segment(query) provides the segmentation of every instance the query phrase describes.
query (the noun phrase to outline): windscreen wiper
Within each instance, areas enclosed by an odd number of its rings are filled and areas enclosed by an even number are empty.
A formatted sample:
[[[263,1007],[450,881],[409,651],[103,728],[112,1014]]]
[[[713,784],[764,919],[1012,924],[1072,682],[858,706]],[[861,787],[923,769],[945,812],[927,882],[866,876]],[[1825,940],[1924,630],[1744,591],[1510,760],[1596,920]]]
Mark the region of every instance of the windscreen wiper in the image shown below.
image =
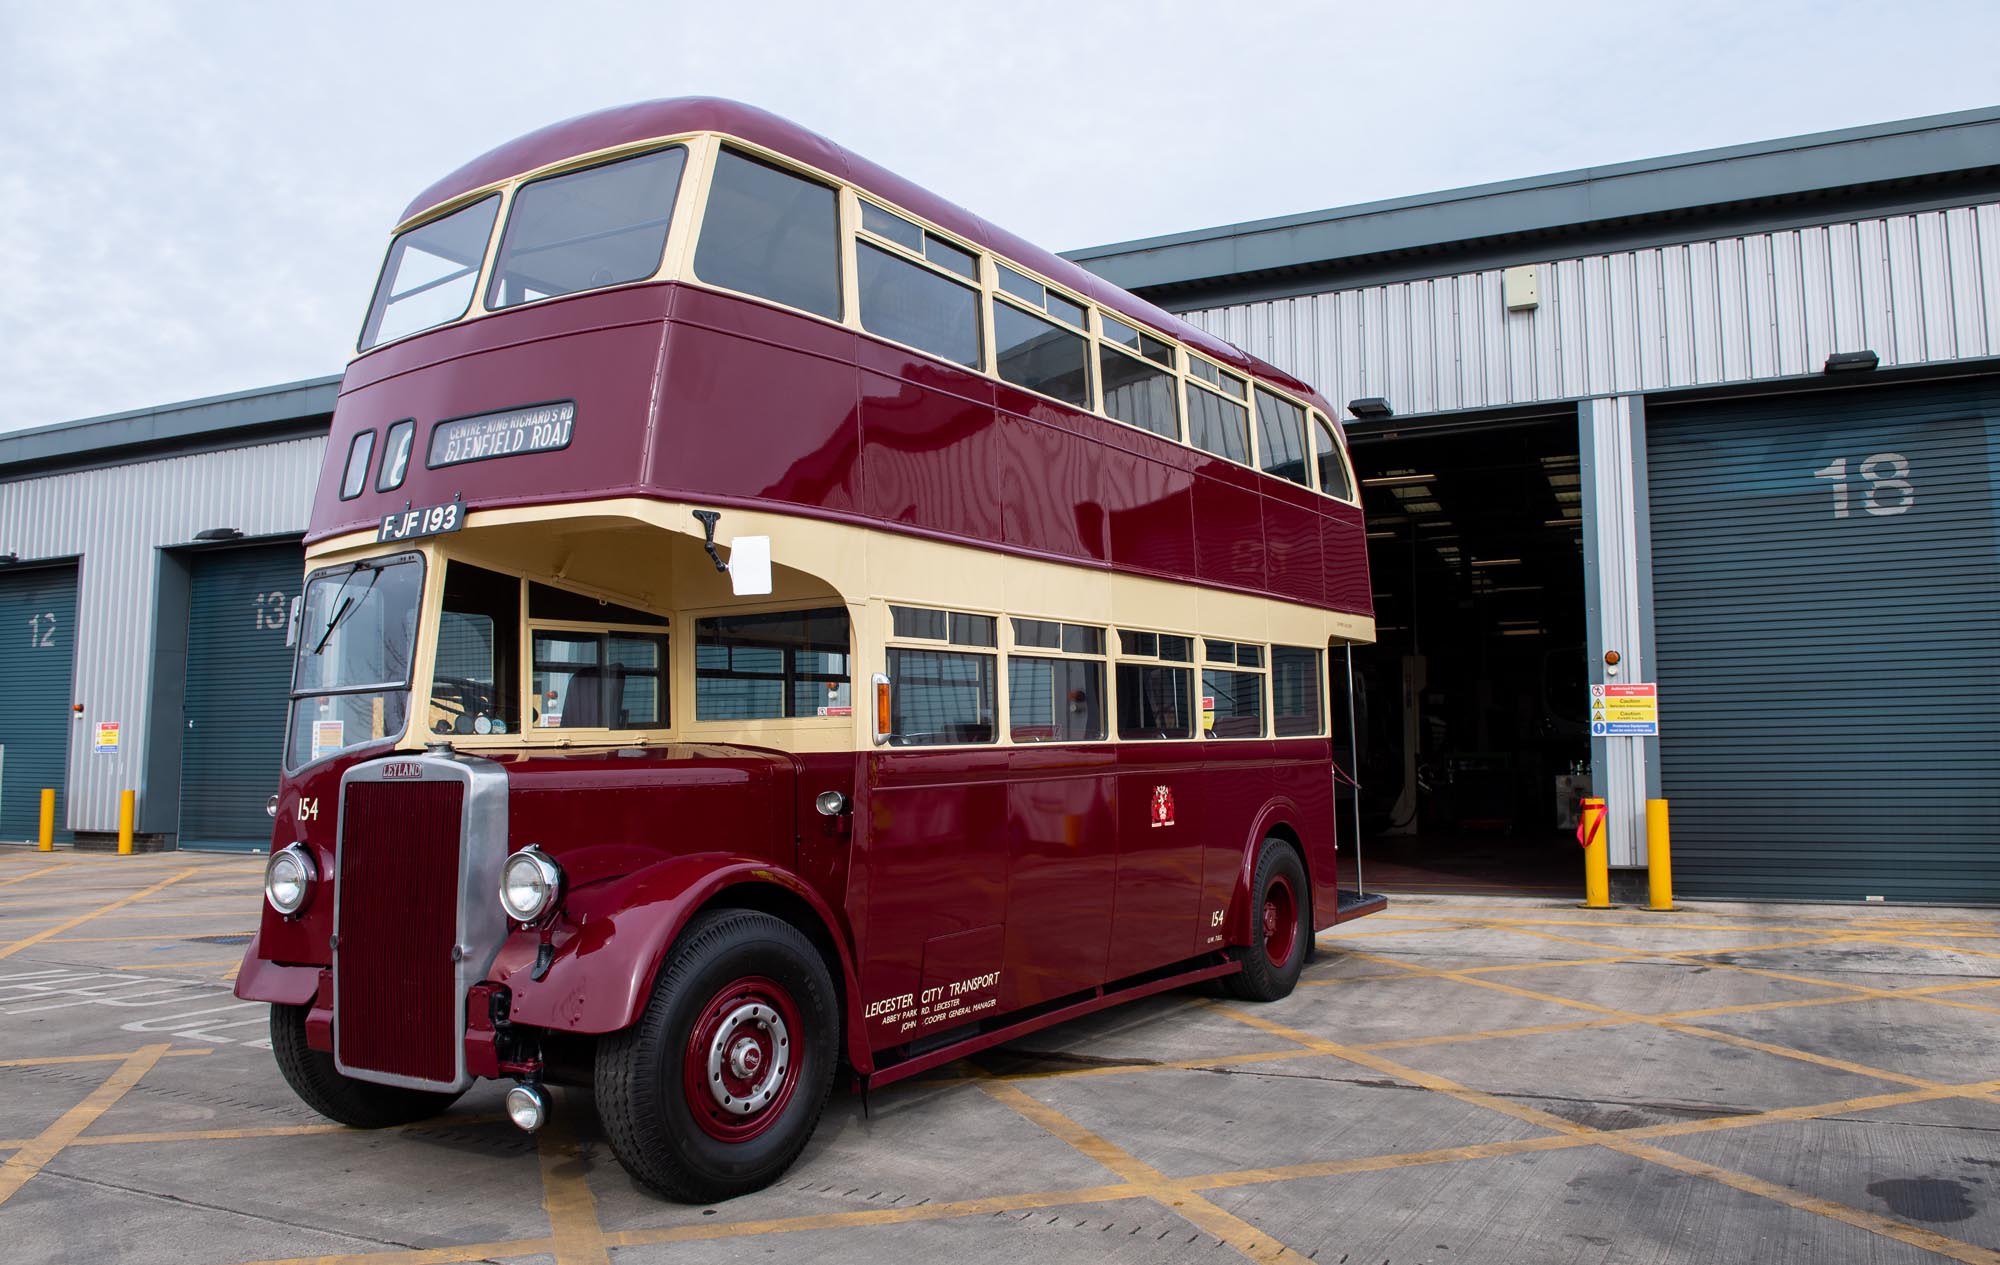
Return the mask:
[[[368,571],[370,577],[368,586],[371,591],[381,571],[380,567],[363,563],[358,565],[343,578],[341,586],[335,595],[339,603],[312,651],[313,656],[318,656],[333,633],[356,604],[356,599],[344,597],[345,591],[355,574],[363,570]]]

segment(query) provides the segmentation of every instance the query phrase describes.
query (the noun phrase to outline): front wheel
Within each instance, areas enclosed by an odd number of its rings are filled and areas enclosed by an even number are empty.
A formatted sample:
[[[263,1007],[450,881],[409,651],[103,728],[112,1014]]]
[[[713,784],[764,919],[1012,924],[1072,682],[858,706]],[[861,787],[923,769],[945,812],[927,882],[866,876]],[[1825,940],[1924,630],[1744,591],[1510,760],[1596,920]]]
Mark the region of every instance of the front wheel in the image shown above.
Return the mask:
[[[1251,888],[1251,944],[1229,950],[1244,965],[1240,973],[1222,978],[1223,988],[1232,996],[1243,1000],[1274,1001],[1291,994],[1302,970],[1312,934],[1308,918],[1309,896],[1305,874],[1297,853],[1284,841],[1274,837],[1263,840]]]
[[[407,1124],[443,1113],[461,1096],[456,1092],[433,1092],[361,1081],[338,1072],[332,1054],[311,1048],[305,1035],[309,1006],[275,1004],[271,1007],[270,1028],[272,1046],[280,1072],[298,1097],[319,1114],[352,1128],[375,1129]]]
[[[672,1199],[709,1203],[761,1188],[776,1179],[797,1158],[817,1123],[830,1091],[836,1054],[837,1014],[831,980],[819,953],[796,927],[765,913],[722,909],[693,920],[669,954],[644,1013],[635,1024],[598,1042],[595,1085],[598,1110],[613,1151],[634,1178]]]

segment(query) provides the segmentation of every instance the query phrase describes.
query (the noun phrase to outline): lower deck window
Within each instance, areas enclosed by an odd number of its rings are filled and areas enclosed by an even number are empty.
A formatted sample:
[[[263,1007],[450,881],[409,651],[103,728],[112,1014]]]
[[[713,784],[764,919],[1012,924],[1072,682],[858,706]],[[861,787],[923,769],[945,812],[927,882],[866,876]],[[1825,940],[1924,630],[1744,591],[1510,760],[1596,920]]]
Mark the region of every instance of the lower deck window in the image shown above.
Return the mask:
[[[1208,669],[1202,673],[1202,702],[1204,734],[1214,738],[1246,738],[1263,736],[1263,678],[1262,673]]]
[[[1193,736],[1192,690],[1191,669],[1126,662],[1120,662],[1116,672],[1119,738],[1130,740],[1157,739],[1185,739]]]
[[[661,728],[670,724],[665,673],[668,645],[664,633],[544,631],[534,634],[534,687],[540,727],[585,728]]]
[[[891,687],[891,730],[888,740],[894,746],[915,746],[994,742],[997,734],[995,657],[987,654],[892,648],[886,653]]]
[[[433,732],[464,734],[505,734],[520,729],[518,634],[522,585],[519,579],[453,560],[447,566],[426,729]]]
[[[1008,661],[1010,736],[1014,742],[1099,741],[1105,737],[1104,664],[1097,661],[1013,656]]]
[[[848,613],[843,607],[709,617],[696,620],[696,720],[701,721],[807,718],[851,715]]]
[[[1302,647],[1272,646],[1271,654],[1274,730],[1277,737],[1316,736],[1321,732],[1321,705],[1320,656],[1318,650]]]

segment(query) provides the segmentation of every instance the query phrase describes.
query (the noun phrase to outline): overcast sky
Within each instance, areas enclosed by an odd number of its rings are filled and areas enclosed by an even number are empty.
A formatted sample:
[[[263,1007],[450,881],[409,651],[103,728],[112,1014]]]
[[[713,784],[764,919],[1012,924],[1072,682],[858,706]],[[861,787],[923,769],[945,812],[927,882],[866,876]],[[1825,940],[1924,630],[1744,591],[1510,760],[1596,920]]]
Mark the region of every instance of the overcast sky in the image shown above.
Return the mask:
[[[337,373],[344,366],[391,224],[417,190],[496,143],[560,118],[631,100],[691,94],[728,95],[781,113],[1054,250],[1703,148],[2000,104],[2000,3],[1983,2],[1596,4],[1527,0],[1205,4],[1018,0],[1000,3],[450,4],[50,3],[0,1],[0,431]]]

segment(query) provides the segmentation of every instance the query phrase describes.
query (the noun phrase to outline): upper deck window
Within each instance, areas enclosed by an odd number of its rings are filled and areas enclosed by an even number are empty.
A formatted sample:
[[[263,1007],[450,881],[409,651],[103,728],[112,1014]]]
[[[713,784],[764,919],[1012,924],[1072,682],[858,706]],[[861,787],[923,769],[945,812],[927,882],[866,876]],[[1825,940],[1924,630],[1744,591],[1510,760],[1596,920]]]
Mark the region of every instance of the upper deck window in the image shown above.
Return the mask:
[[[1244,379],[1197,356],[1189,356],[1188,369],[1191,376],[1240,400],[1247,399],[1247,394]]]
[[[1172,371],[1175,364],[1174,346],[1106,313],[1100,313],[1100,371],[1102,375],[1104,412],[1111,417],[1170,439],[1181,438],[1176,383]]]
[[[863,199],[861,205],[863,231],[910,252],[907,256],[864,239],[857,241],[857,274],[860,322],[866,330],[972,369],[980,368],[982,342],[979,323],[978,256],[914,222]],[[946,273],[973,283],[969,285],[951,279]],[[932,268],[913,261],[909,256],[924,260]]]
[[[1355,500],[1350,478],[1332,427],[1325,418],[1316,413],[1313,415],[1315,450],[1320,489],[1328,495],[1347,501]]]
[[[693,266],[699,279],[836,320],[841,316],[837,199],[834,190],[725,148],[718,153]]]
[[[1307,487],[1311,487],[1311,476],[1308,470],[1305,446],[1305,411],[1299,406],[1260,388],[1256,392],[1260,469]]]
[[[1189,442],[1204,450],[1247,465],[1250,460],[1248,408],[1190,380],[1187,391]],[[1221,379],[1235,384],[1236,394],[1242,395],[1243,384],[1232,375],[1221,374]],[[1190,364],[1197,365],[1205,363],[1191,359]]]
[[[539,299],[649,278],[659,269],[676,196],[686,163],[686,148],[676,146],[527,183],[515,194],[487,298],[488,307],[498,309]]]
[[[389,428],[376,483],[377,492],[391,491],[401,486],[406,478],[415,425],[414,420],[407,419],[396,423]]]
[[[358,345],[361,350],[460,318],[469,309],[499,206],[496,193],[441,218],[405,231],[392,241]]]
[[[341,499],[346,500],[358,497],[365,488],[369,464],[374,450],[375,432],[370,429],[359,432],[353,437],[343,472],[340,494]]]

